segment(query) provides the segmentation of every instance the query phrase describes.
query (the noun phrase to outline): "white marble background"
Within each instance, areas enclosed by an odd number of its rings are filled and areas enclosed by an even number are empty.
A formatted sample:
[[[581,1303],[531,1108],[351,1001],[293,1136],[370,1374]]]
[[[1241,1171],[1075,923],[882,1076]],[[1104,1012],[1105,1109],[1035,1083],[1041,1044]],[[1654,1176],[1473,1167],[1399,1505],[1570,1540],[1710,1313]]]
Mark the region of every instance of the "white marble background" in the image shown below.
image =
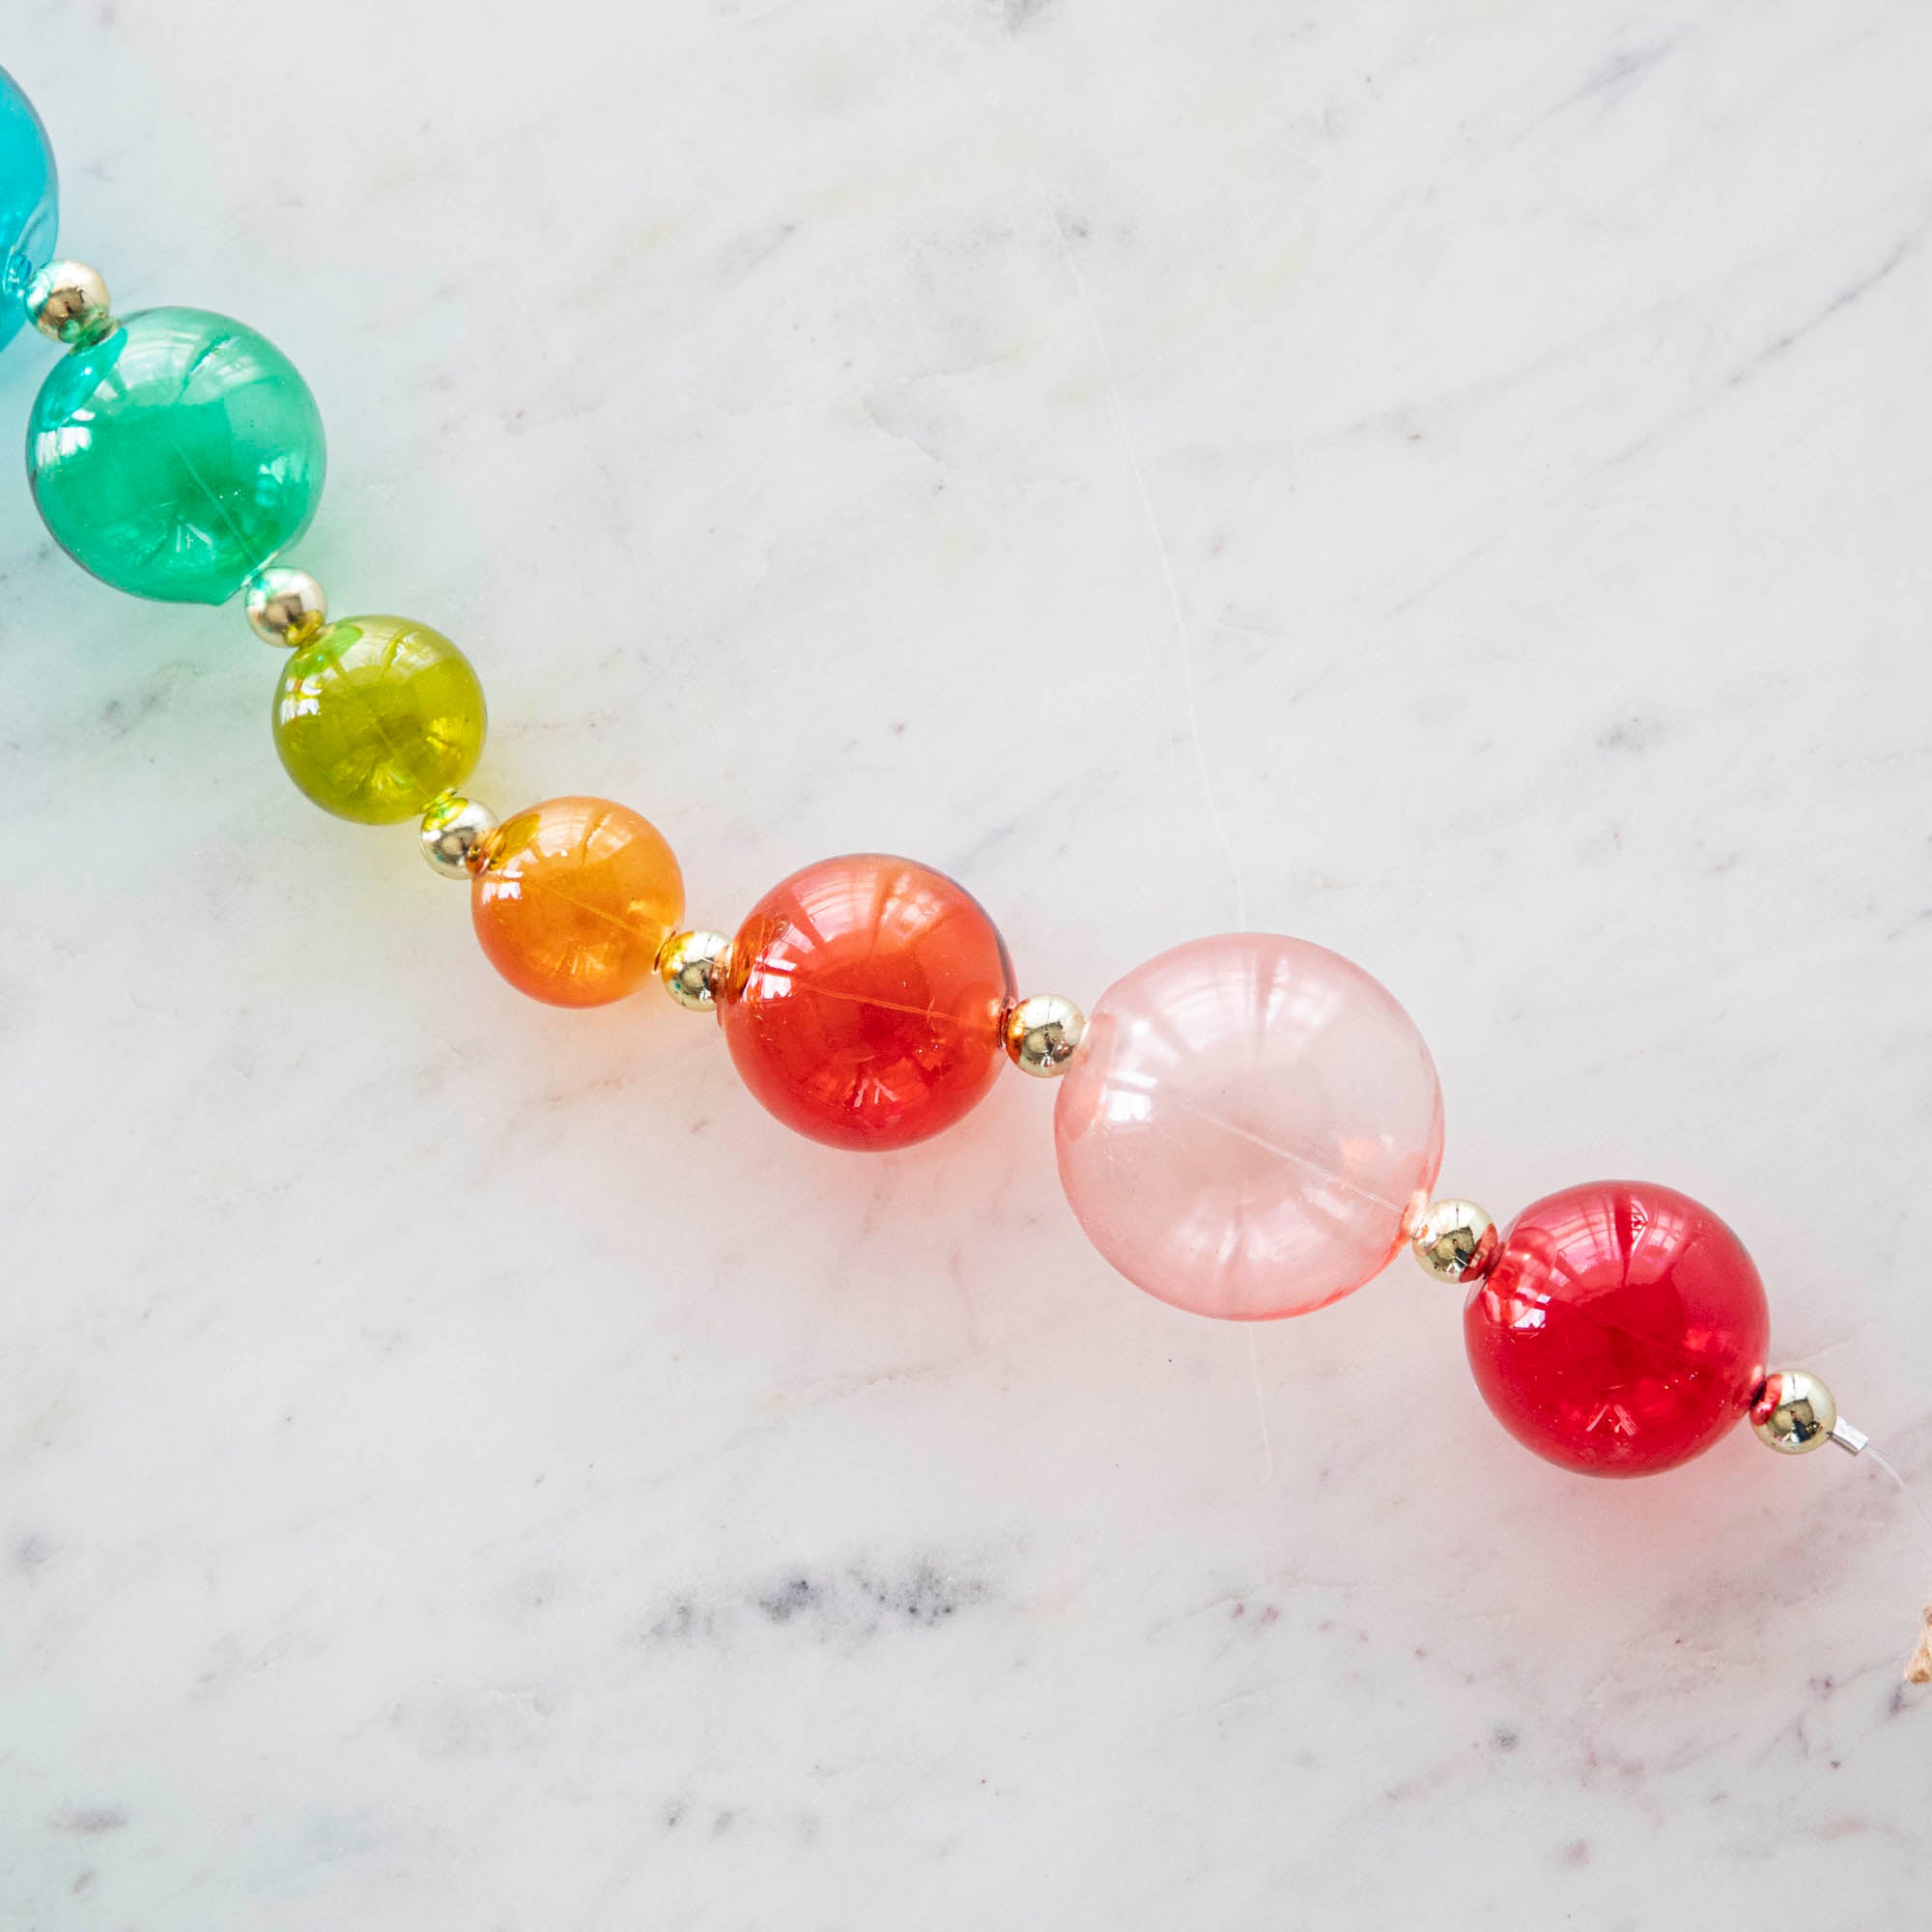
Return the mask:
[[[1150,952],[1245,916],[1359,956],[1408,1003],[1438,1053],[1451,1115],[1445,1184],[1506,1211],[1548,1186],[1611,1172],[1668,1179],[1718,1206],[1764,1262],[1780,1354],[1828,1373],[1854,1417],[1932,1495],[1932,1310],[1926,1293],[1932,577],[1932,10],[1889,0],[644,0],[492,10],[451,0],[8,0],[0,55],[43,106],[66,168],[65,246],[103,267],[123,307],[185,299],[249,318],[296,355],[324,403],[334,467],[306,560],[344,609],[402,609],[452,631],[485,674],[496,724],[477,789],[503,809],[561,790],[607,791],[667,827],[708,923],[812,856],[885,845],[955,872],[1001,916],[1027,985],[1087,999]],[[1775,1461],[1744,1434],[1670,1478],[1594,1486],[1535,1463],[1491,1423],[1463,1371],[1456,1300],[1406,1264],[1338,1309],[1252,1335],[1172,1314],[1112,1277],[1069,1223],[1050,1165],[1050,1093],[1015,1078],[947,1142],[872,1161],[792,1141],[739,1092],[714,1031],[657,998],[585,1016],[526,1006],[495,980],[411,839],[327,821],[285,784],[266,726],[274,664],[235,613],[129,605],[53,553],[16,482],[0,509],[0,789],[8,861],[0,979],[0,1925],[211,1931],[603,1932],[603,1928],[1709,1927],[1777,1909],[1854,1932],[1923,1921],[1932,1714],[1899,1690],[1932,1540],[1868,1460]],[[17,424],[51,351],[29,338],[0,359],[0,408]]]

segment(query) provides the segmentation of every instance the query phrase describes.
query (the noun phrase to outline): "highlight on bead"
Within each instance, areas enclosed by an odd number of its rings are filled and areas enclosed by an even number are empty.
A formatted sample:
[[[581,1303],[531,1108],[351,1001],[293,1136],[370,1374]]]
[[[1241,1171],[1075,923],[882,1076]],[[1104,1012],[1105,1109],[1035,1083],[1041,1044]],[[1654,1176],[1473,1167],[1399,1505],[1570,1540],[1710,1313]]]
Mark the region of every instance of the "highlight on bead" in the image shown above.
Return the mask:
[[[1086,1035],[1086,1016],[1069,1001],[1058,995],[1037,995],[1020,1000],[1008,1009],[1002,1029],[1007,1054],[1023,1072],[1041,1078],[1057,1077],[1065,1070]]]
[[[603,1006],[626,998],[655,974],[662,947],[682,919],[684,896],[681,871],[669,846],[652,823],[627,807],[600,798],[566,795],[516,811],[497,828],[471,886],[472,923],[486,955],[507,981],[531,998],[562,1008]]]
[[[1422,1206],[1410,1221],[1410,1248],[1422,1269],[1435,1279],[1456,1285],[1477,1279],[1489,1273],[1501,1248],[1501,1233],[1484,1208],[1466,1200],[1448,1198]]]

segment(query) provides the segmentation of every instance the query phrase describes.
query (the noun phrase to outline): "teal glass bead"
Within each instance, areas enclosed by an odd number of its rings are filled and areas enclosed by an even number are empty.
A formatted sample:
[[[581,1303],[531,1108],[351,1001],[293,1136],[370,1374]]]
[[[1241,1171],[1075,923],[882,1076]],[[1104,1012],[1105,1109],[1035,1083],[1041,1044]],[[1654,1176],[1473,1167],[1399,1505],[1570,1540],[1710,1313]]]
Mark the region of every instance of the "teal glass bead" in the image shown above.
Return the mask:
[[[22,296],[34,272],[53,257],[57,226],[57,173],[44,129],[29,99],[4,69],[0,69],[0,347],[4,345],[26,319]]]
[[[55,540],[91,573],[123,591],[156,600],[219,604],[304,531],[313,516],[326,473],[324,432],[314,398],[294,365],[267,339],[228,318],[194,308],[158,308],[135,313],[97,343],[75,349],[53,367],[37,396],[27,434],[28,473],[37,506]]]

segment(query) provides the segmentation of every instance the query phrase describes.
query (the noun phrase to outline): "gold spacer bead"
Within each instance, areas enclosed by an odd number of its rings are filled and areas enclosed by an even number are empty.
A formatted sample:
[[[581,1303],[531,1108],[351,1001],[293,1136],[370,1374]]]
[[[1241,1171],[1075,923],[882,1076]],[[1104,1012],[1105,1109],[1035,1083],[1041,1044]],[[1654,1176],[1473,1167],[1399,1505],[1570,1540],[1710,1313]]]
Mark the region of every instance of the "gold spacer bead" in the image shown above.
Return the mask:
[[[40,332],[57,342],[75,349],[93,345],[114,327],[106,283],[98,270],[88,265],[71,260],[57,260],[41,269],[28,283],[24,298],[29,316]]]
[[[1022,1071],[1040,1079],[1063,1074],[1083,1040],[1087,1025],[1086,1015],[1068,1000],[1057,995],[1038,995],[1020,1000],[1008,1009],[1003,1021],[1003,1038],[1009,1056]]]
[[[1490,1272],[1501,1251],[1502,1236],[1490,1213],[1472,1202],[1453,1198],[1432,1202],[1408,1222],[1411,1249],[1422,1269],[1437,1280],[1454,1284],[1479,1279]]]
[[[327,598],[323,586],[310,573],[286,565],[272,564],[256,571],[242,586],[244,615],[252,630],[265,643],[297,649],[319,635],[327,620]]]
[[[1790,1455],[1807,1453],[1841,1434],[1835,1400],[1822,1378],[1803,1370],[1785,1370],[1769,1373],[1753,1392],[1749,1414],[1755,1435],[1776,1452]]]
[[[671,998],[689,1010],[709,1011],[715,1009],[717,990],[728,969],[731,941],[725,934],[704,930],[687,930],[671,933],[659,951],[656,971]]]
[[[419,843],[426,862],[440,876],[460,881],[468,881],[487,864],[499,826],[497,816],[487,806],[454,793],[446,793],[434,800],[422,815]]]

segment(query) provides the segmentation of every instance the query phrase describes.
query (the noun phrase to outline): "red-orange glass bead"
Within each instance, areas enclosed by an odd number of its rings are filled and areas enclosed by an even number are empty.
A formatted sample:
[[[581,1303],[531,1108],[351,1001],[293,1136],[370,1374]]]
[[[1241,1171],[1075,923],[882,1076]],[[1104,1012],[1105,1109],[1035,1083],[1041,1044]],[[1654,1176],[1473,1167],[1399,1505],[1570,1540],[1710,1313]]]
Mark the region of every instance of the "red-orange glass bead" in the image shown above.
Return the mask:
[[[485,953],[509,983],[537,1000],[564,1007],[593,1007],[625,998],[652,977],[659,950],[683,916],[683,883],[675,856],[655,827],[635,811],[607,800],[566,796],[533,806],[505,820],[491,839],[488,859],[472,879],[471,905],[474,927]]]
[[[985,1094],[1003,1063],[1002,1015],[1014,991],[1010,962],[997,929],[977,900],[946,876],[903,859],[862,854],[821,862],[793,875],[760,899],[735,936],[717,1006],[732,1061],[753,1094],[777,1119],[808,1137],[845,1149],[883,1151],[915,1144],[955,1122]]]

